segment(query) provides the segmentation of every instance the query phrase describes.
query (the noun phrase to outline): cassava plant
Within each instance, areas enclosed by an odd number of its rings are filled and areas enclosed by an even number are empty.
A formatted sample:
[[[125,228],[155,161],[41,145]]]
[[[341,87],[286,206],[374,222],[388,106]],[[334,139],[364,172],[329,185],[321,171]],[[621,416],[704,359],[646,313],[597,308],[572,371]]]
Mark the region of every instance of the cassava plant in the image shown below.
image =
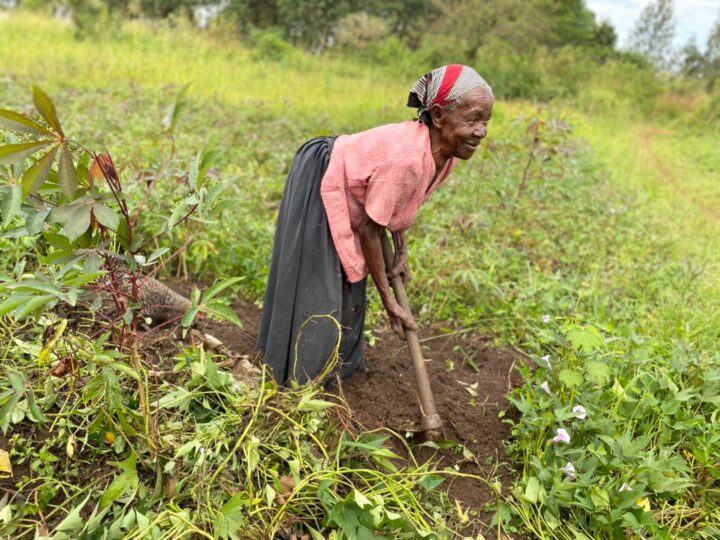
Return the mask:
[[[33,101],[40,118],[36,119],[13,111],[0,109],[0,128],[6,130],[5,144],[0,147],[0,175],[5,182],[0,191],[3,229],[6,237],[31,239],[35,256],[18,259],[12,274],[0,276],[0,315],[11,315],[16,321],[55,308],[74,309],[83,308],[95,314],[96,336],[109,331],[118,349],[127,352],[136,368],[139,361],[137,345],[139,324],[148,319],[181,321],[187,329],[199,313],[206,312],[239,324],[237,317],[227,306],[215,298],[218,292],[236,282],[237,278],[218,283],[204,295],[194,294],[192,301],[180,296],[153,278],[151,270],[169,249],[161,247],[146,255],[150,242],[143,233],[142,215],[154,186],[167,168],[165,163],[155,176],[145,181],[145,194],[137,207],[132,209],[123,187],[122,175],[107,152],[97,153],[67,136],[62,127],[53,102],[39,87],[33,87]],[[201,209],[208,193],[212,152],[206,151],[193,158],[184,177],[188,192],[172,212],[161,234],[186,221]],[[174,105],[171,110],[173,127],[179,108]],[[172,129],[166,127],[166,134],[172,138]],[[158,233],[151,240],[157,245]],[[174,141],[171,158],[176,154]]]

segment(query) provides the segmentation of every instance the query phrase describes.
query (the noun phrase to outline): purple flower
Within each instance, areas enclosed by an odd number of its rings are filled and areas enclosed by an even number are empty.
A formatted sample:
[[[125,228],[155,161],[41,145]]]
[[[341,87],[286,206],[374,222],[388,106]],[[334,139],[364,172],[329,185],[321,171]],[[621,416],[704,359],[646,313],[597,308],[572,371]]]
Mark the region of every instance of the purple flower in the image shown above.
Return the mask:
[[[583,406],[579,405],[575,405],[577,406],[573,407],[572,412],[575,413],[577,419],[583,420],[587,418],[587,412],[586,410]]]
[[[540,386],[541,389],[549,395],[551,394],[551,392],[548,381],[544,381]]]
[[[574,481],[577,477],[577,472],[575,467],[572,462],[568,462],[562,470],[563,472],[570,481]]]
[[[548,316],[547,314],[542,316],[542,321],[546,324],[550,323],[551,319],[549,315]]]
[[[566,444],[570,442],[570,436],[566,430],[562,428],[558,428],[556,431],[556,436],[552,439],[553,443],[566,443]]]
[[[542,356],[541,359],[542,360],[547,364],[547,368],[550,369],[552,369],[550,355],[544,355],[546,356]]]

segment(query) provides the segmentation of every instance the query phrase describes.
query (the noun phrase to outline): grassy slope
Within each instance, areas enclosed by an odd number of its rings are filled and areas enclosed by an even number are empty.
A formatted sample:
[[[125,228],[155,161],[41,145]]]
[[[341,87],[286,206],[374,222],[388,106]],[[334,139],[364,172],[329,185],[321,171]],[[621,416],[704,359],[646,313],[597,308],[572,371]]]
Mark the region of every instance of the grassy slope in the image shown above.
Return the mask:
[[[519,343],[535,356],[550,352],[563,366],[585,378],[580,386],[568,384],[575,375],[540,370],[516,398],[525,418],[518,427],[514,454],[525,470],[512,508],[522,525],[540,535],[555,527],[558,501],[578,527],[608,538],[612,534],[592,520],[599,516],[640,531],[640,526],[602,506],[605,495],[618,506],[618,486],[624,481],[635,481],[637,498],[648,491],[655,522],[682,532],[685,522],[662,521],[668,507],[680,515],[699,501],[709,507],[700,524],[714,520],[705,490],[689,494],[663,491],[658,477],[646,474],[647,462],[659,469],[671,467],[657,457],[669,447],[700,456],[701,439],[715,437],[712,426],[673,438],[658,431],[668,417],[639,398],[636,403],[610,385],[591,380],[586,364],[601,361],[611,366],[612,379],[633,394],[673,401],[669,388],[647,386],[639,374],[650,373],[653,380],[671,380],[683,390],[699,384],[702,377],[675,368],[674,360],[705,370],[717,364],[717,217],[713,212],[720,189],[717,160],[709,136],[692,134],[678,126],[657,126],[616,117],[569,115],[595,154],[576,149],[567,157],[532,166],[528,191],[516,199],[517,186],[524,169],[529,141],[525,128],[536,115],[548,120],[560,113],[520,104],[499,103],[490,135],[495,145],[461,169],[424,209],[413,232],[414,296],[426,319],[445,320],[496,332],[504,342]],[[288,162],[297,143],[314,134],[353,131],[410,116],[402,104],[410,80],[341,59],[318,59],[295,52],[274,63],[256,62],[242,46],[164,31],[152,36],[140,26],[130,26],[116,38],[77,42],[55,22],[23,15],[1,21],[0,57],[9,76],[0,81],[10,106],[28,103],[22,86],[34,80],[59,97],[61,112],[82,139],[106,144],[118,159],[136,167],[151,165],[166,144],[155,135],[162,109],[180,83],[193,82],[189,109],[180,127],[178,147],[193,154],[211,133],[220,136],[222,172],[232,180],[225,193],[233,214],[208,226],[194,244],[207,246],[187,253],[188,266],[202,277],[212,273],[249,276],[247,293],[258,294],[262,286],[274,212]],[[571,458],[581,471],[582,455],[597,442],[596,433],[617,438],[627,427],[637,436],[650,431],[657,434],[636,454],[578,482],[568,507],[564,497],[570,491],[559,470]],[[567,408],[579,400],[600,420],[597,427],[576,428],[580,447],[561,451],[545,444]],[[689,459],[692,479],[699,483],[707,469],[698,456]],[[697,423],[709,423],[711,407],[692,401]],[[537,386],[546,376],[559,391],[546,399]],[[547,499],[532,494],[533,478],[545,487]],[[594,328],[602,329],[602,344],[591,345]],[[624,511],[643,519],[633,499]],[[550,535],[571,537],[578,532],[566,527]],[[550,325],[540,322],[543,314],[552,316]],[[642,419],[632,415],[648,406]]]

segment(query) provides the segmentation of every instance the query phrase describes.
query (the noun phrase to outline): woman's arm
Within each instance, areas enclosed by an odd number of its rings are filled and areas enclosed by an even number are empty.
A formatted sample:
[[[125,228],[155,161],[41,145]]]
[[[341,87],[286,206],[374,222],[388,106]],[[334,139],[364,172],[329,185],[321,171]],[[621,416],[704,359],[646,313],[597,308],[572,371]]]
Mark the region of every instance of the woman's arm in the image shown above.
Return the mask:
[[[380,237],[381,234],[385,234],[385,228],[373,221],[366,213],[358,230],[362,250],[371,275],[379,292],[384,306],[389,316],[392,328],[400,336],[404,338],[403,325],[417,331],[417,325],[413,317],[398,304],[391,290],[385,268]]]
[[[402,278],[403,283],[406,287],[408,283],[412,278],[412,274],[409,265],[409,261],[404,232],[393,232],[392,235],[395,248],[395,255],[392,268],[387,274],[390,279],[399,276],[403,277]]]

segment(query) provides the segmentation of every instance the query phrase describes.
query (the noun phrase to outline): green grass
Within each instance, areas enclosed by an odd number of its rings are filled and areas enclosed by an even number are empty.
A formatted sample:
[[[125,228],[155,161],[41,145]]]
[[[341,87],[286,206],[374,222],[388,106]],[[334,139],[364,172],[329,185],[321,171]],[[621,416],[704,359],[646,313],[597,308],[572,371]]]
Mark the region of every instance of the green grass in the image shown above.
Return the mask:
[[[498,514],[500,528],[539,538],[712,538],[720,535],[718,402],[719,272],[717,203],[720,193],[720,160],[715,149],[716,136],[677,121],[661,124],[616,110],[587,106],[599,97],[588,92],[582,108],[498,102],[488,143],[479,156],[462,166],[421,211],[410,235],[413,303],[423,322],[444,321],[461,329],[495,334],[497,343],[520,346],[540,367],[522,370],[526,383],[511,396],[522,417],[513,426],[511,457],[522,472]],[[181,84],[192,83],[174,142],[178,150],[170,165],[169,180],[182,174],[185,161],[215,137],[221,194],[214,211],[154,244],[182,250],[168,270],[205,282],[215,277],[244,276],[236,290],[255,300],[262,295],[276,210],[293,152],[305,139],[318,134],[350,132],[411,117],[403,102],[413,77],[387,68],[359,66],[344,58],[319,58],[296,51],[285,52],[276,62],[259,62],[251,49],[216,39],[132,23],[99,40],[74,41],[71,30],[39,17],[20,14],[0,19],[3,107],[28,109],[28,85],[36,81],[54,96],[67,130],[89,145],[109,148],[135,198],[142,196],[136,174],[159,169],[173,142],[158,131],[166,107]],[[262,451],[282,458],[274,469],[243,470],[234,462],[221,474],[257,475],[251,489],[258,518],[249,525],[266,532],[277,506],[262,484],[280,481],[294,455],[314,471],[297,507],[281,509],[296,517],[320,512],[312,528],[337,529],[332,508],[362,510],[365,502],[347,489],[345,472],[355,455],[341,456],[337,425],[322,439],[338,451],[331,468],[341,480],[332,500],[323,507],[320,485],[325,470],[302,445],[315,436],[320,410],[312,420],[296,409],[289,415],[302,426],[300,439],[281,442],[260,435],[276,433],[271,425],[258,422]],[[107,508],[141,538],[140,520],[149,519],[165,533],[215,531],[217,515],[235,508],[223,495],[216,502],[192,493],[165,513],[150,505],[137,508],[143,517],[126,518],[134,499],[122,499]],[[398,485],[383,467],[365,478],[372,509],[382,507],[389,524],[398,512],[418,523],[452,523],[441,500],[414,496],[417,484],[403,476]],[[21,334],[28,345],[6,347],[4,360],[27,372],[46,407],[42,415],[56,414],[33,361],[42,338],[7,321],[6,332]],[[62,454],[72,431],[56,420],[52,448],[26,448],[21,430],[14,435],[18,450],[57,477],[57,464],[41,453]],[[145,224],[148,234],[160,230],[181,196],[170,182],[155,190]],[[3,259],[9,269],[32,250],[33,242],[2,239]],[[207,435],[200,423],[179,409],[167,422],[181,422],[186,444]],[[46,511],[61,514],[86,493],[102,494],[103,485],[84,485],[65,506],[43,499]],[[210,408],[219,423],[238,406],[224,390]],[[187,360],[182,387],[196,393],[196,374]],[[378,300],[373,297],[369,333],[382,321]],[[133,380],[120,374],[122,395],[133,397]],[[560,427],[570,432],[570,444],[551,442]],[[234,460],[223,439],[214,459]],[[81,432],[91,438],[105,429],[80,423]],[[34,413],[23,416],[17,424],[45,423]],[[570,461],[578,472],[572,482],[562,471]],[[528,167],[535,126],[540,142]],[[128,436],[143,456],[143,436]],[[110,377],[108,372],[90,365],[92,377]],[[571,409],[579,404],[588,411],[583,421]],[[39,519],[27,506],[25,527]],[[117,452],[118,462],[132,455],[125,446]],[[203,471],[186,463],[195,480]],[[179,391],[163,384],[157,392]],[[541,357],[550,354],[551,370]]]

